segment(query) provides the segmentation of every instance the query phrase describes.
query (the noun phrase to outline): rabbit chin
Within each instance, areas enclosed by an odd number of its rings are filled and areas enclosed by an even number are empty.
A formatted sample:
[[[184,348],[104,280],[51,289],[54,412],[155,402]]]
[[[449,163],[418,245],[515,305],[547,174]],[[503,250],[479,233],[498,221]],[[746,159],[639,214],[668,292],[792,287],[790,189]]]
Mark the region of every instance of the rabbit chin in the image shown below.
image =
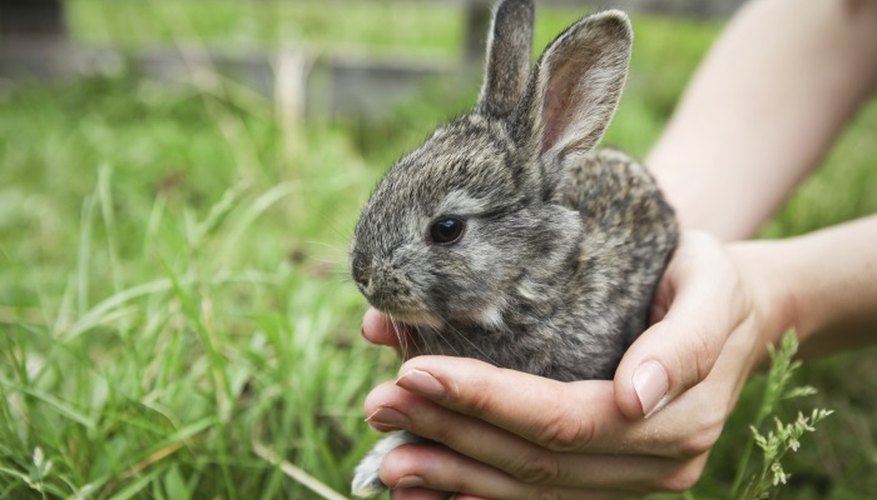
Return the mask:
[[[437,316],[426,310],[412,310],[383,310],[392,320],[397,321],[410,326],[425,326],[433,328],[438,328],[442,326],[444,322]]]
[[[391,311],[387,310],[383,311],[390,316],[393,320],[412,326],[424,326],[439,329],[448,323],[448,319],[452,319],[452,322],[476,324],[488,329],[499,329],[504,324],[502,314],[501,307],[494,305],[489,305],[475,311],[469,311],[468,314],[462,314],[456,317],[444,319],[440,316],[433,313],[427,310],[401,310]]]

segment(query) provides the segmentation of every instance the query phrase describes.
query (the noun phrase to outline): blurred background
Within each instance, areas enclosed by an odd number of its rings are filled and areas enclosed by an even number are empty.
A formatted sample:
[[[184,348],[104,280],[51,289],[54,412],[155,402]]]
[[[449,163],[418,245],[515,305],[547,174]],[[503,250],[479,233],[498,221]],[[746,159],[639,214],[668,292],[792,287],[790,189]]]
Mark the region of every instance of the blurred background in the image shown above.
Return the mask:
[[[471,106],[477,93],[491,2],[410,0],[0,0],[0,497],[159,498],[332,498],[314,482],[346,494],[351,469],[377,437],[364,423],[360,405],[371,386],[395,373],[395,354],[366,345],[356,334],[365,304],[347,278],[346,248],[359,208],[384,170],[440,123]],[[642,157],[660,133],[692,72],[740,1],[631,0],[599,4],[571,0],[537,1],[535,53],[574,20],[600,6],[618,6],[632,11],[636,40],[631,73],[619,112],[604,141]],[[820,394],[786,404],[783,416],[820,406],[836,410],[786,463],[792,479],[778,494],[784,498],[865,498],[877,490],[877,366],[871,349],[804,364],[794,383],[815,385]],[[762,232],[764,237],[792,236],[877,211],[877,104],[872,101],[849,128],[824,165]],[[763,391],[763,379],[756,377],[746,390],[693,497],[726,498]]]

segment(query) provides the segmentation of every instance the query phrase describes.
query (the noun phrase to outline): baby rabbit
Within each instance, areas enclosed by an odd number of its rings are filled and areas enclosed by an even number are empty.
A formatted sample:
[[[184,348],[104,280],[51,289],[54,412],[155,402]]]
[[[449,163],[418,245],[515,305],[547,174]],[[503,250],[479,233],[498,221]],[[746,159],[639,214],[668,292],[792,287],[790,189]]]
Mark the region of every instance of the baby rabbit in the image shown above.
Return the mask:
[[[362,212],[351,247],[352,276],[368,302],[404,326],[413,352],[463,356],[559,380],[611,379],[623,352],[646,327],[649,306],[662,272],[676,244],[679,233],[674,214],[644,166],[617,150],[592,151],[614,114],[626,78],[632,43],[632,30],[626,14],[612,9],[582,18],[548,45],[531,72],[533,6],[529,0],[505,0],[496,7],[489,39],[486,72],[476,109],[437,129],[420,147],[402,158],[379,183]],[[381,460],[394,447],[422,439],[402,431],[381,440],[357,468],[351,490],[355,496],[370,497],[386,489],[378,476]]]

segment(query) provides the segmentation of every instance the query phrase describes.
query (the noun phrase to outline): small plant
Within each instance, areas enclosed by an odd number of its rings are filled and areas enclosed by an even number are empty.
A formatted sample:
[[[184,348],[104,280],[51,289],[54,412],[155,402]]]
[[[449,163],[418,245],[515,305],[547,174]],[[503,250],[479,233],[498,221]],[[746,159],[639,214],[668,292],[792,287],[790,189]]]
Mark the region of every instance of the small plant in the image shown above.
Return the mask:
[[[753,439],[748,442],[741,459],[731,491],[731,498],[761,499],[770,497],[779,486],[786,484],[791,475],[783,469],[782,460],[789,451],[796,452],[800,447],[800,440],[805,433],[815,431],[815,425],[831,414],[832,410],[814,408],[808,417],[799,411],[795,422],[785,423],[776,415],[782,401],[815,394],[817,390],[810,386],[790,386],[791,378],[802,362],[792,360],[798,348],[798,343],[794,332],[789,332],[783,337],[778,350],[772,346],[768,347],[771,362],[760,407],[754,423],[750,427]],[[755,444],[762,452],[760,464],[749,465]],[[774,430],[763,430],[764,422],[771,417],[774,423]]]

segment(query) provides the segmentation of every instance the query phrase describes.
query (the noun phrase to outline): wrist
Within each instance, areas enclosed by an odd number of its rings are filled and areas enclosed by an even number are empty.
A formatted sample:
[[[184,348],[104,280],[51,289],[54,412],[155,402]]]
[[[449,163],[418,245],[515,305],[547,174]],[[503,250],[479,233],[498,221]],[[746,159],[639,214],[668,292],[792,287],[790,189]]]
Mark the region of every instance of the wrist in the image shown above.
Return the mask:
[[[750,320],[755,322],[756,346],[760,359],[766,355],[766,348],[768,344],[776,345],[787,331],[794,328],[802,342],[801,333],[798,329],[801,319],[796,283],[797,274],[789,261],[789,255],[785,240],[777,241],[748,241],[729,245],[728,250],[737,265],[749,300]]]

